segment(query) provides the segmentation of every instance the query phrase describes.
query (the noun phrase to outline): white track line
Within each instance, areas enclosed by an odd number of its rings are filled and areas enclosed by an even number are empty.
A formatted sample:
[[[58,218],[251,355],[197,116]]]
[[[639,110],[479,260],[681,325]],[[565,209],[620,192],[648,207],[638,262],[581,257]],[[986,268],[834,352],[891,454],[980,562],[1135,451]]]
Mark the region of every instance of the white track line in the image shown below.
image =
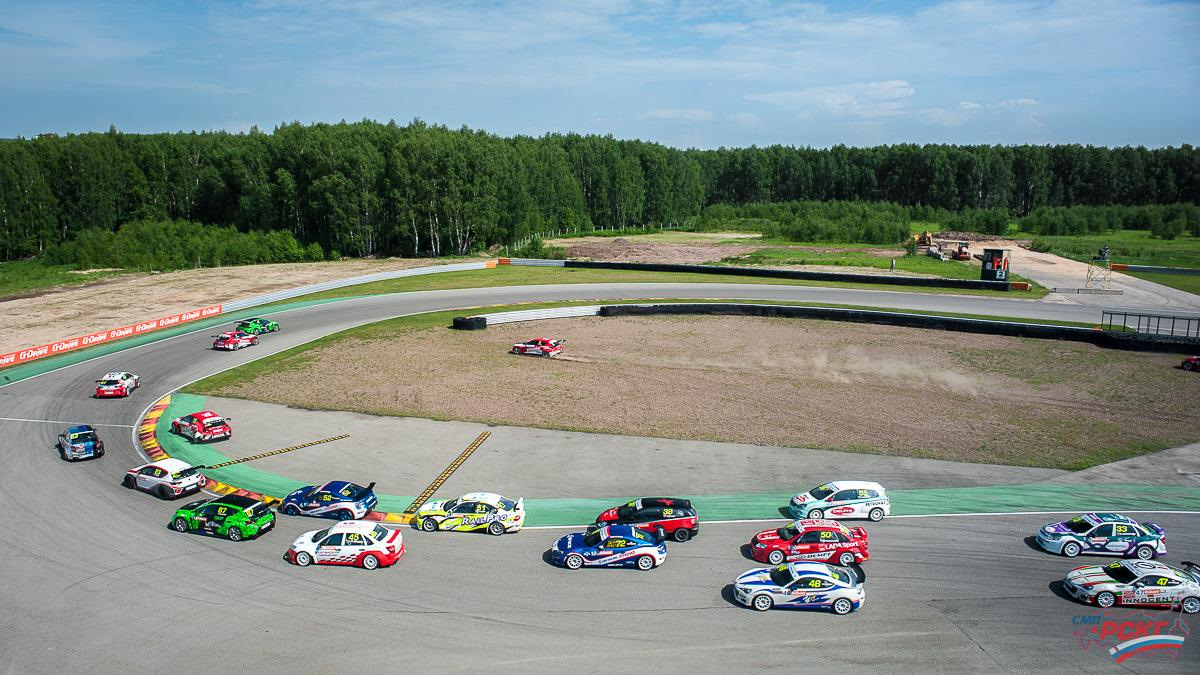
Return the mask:
[[[0,417],[0,421],[21,422],[37,423],[60,424],[73,424],[72,422],[57,420],[45,420],[37,419],[15,418]],[[136,428],[135,425],[117,424],[92,424],[89,426],[98,427]]]

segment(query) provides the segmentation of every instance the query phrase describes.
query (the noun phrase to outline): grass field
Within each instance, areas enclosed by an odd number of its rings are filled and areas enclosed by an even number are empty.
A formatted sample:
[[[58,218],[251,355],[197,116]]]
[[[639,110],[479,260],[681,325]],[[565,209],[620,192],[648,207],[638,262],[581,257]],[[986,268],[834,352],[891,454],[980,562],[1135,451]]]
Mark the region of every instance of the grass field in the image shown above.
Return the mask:
[[[35,261],[14,261],[12,262],[0,262],[0,298],[66,285],[74,285],[127,273],[123,270],[73,271],[71,265],[48,265]]]
[[[1105,245],[1109,245],[1109,257],[1112,262],[1130,264],[1173,267],[1200,268],[1200,238],[1185,235],[1172,240],[1155,239],[1151,237],[1149,231],[1135,230],[1119,230],[1100,235],[1072,236],[1045,236],[1017,232],[1012,238],[1033,239],[1033,249],[1046,252],[1081,261],[1088,261]]]
[[[1142,279],[1192,293],[1200,295],[1200,275],[1186,275],[1180,274],[1128,271],[1123,273]]]

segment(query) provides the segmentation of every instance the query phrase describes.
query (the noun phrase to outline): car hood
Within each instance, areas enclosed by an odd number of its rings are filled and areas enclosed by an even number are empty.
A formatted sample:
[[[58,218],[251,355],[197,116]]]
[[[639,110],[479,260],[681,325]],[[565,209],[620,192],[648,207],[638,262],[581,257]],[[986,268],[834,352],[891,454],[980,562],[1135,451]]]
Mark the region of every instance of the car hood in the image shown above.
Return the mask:
[[[808,492],[796,493],[792,498],[792,502],[799,504],[805,503],[811,501],[813,501],[811,496]]]
[[[296,490],[286,496],[283,501],[286,502],[302,500],[310,494],[314,490],[316,486],[307,486]]]
[[[1045,525],[1042,529],[1042,531],[1048,534],[1056,534],[1061,535],[1070,534],[1074,534],[1072,530],[1068,527],[1066,522],[1058,522]]]
[[[1125,585],[1115,580],[1106,573],[1101,566],[1087,566],[1074,569],[1066,575],[1066,579],[1086,589],[1114,589],[1123,588]]]
[[[598,515],[596,519],[596,523],[617,521],[619,519],[617,507],[605,511]]]
[[[583,547],[584,533],[573,533],[562,537],[555,542],[554,549],[560,551],[569,551]]]
[[[765,530],[758,533],[753,537],[752,541],[764,543],[778,543],[781,539],[777,530],[772,529],[770,530]]]
[[[449,500],[438,500],[427,502],[417,510],[417,515],[439,513],[444,511],[444,505]]]
[[[757,568],[748,571],[740,575],[734,582],[736,585],[749,586],[776,587],[770,577],[771,568]]]
[[[299,550],[313,547],[312,537],[321,530],[314,530],[306,532],[295,539],[289,547],[293,550]]]

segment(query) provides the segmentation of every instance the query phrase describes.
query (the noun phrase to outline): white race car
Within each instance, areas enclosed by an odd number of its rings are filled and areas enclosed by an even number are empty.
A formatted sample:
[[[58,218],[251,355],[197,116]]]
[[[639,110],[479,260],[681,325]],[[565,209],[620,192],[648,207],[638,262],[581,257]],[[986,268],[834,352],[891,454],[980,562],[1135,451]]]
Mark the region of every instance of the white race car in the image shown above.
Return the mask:
[[[1078,600],[1106,609],[1118,605],[1139,605],[1165,607],[1180,606],[1184,613],[1193,614],[1200,612],[1200,567],[1190,562],[1182,562],[1183,569],[1178,569],[1159,562],[1144,560],[1123,560],[1100,566],[1083,566],[1072,569],[1064,579],[1064,589]]]
[[[786,564],[771,568],[760,568],[749,570],[738,577],[734,583],[734,596],[739,603],[760,611],[765,611],[775,607],[790,609],[828,609],[836,614],[844,615],[860,608],[865,598],[864,582],[865,578],[860,569],[843,568],[818,562],[799,562]]]
[[[108,372],[96,381],[95,398],[114,397],[128,397],[132,391],[140,386],[140,376],[127,372]]]
[[[498,535],[519,531],[524,523],[524,511],[523,498],[514,501],[497,494],[480,492],[466,494],[457,499],[432,501],[425,504],[416,513],[413,520],[422,531],[431,532],[439,530],[466,531],[486,530],[489,534]]]
[[[386,528],[373,522],[356,520],[340,522],[326,529],[306,532],[294,541],[284,557],[289,561],[300,566],[306,566],[311,564],[352,565],[370,569],[393,564],[406,552],[400,530]]]
[[[876,523],[890,513],[890,501],[884,488],[876,482],[839,480],[818,486],[806,492],[802,492],[793,496],[788,505],[789,514],[795,519],[823,519],[866,518]]]
[[[138,489],[155,494],[164,499],[174,499],[187,494],[197,492],[206,484],[207,480],[196,468],[187,463],[175,458],[167,458],[131,469],[124,475],[123,486],[132,489]]]

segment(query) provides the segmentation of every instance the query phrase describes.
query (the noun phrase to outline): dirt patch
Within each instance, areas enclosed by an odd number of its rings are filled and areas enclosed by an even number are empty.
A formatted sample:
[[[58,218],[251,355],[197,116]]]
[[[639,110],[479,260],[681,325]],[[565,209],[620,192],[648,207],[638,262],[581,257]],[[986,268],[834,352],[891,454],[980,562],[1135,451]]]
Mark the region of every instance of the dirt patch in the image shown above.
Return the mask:
[[[1175,368],[1175,356],[1105,351],[1083,344],[831,322],[727,317],[648,317],[612,319],[594,318],[502,325],[477,333],[439,329],[402,332],[386,339],[365,340],[349,337],[335,345],[305,352],[282,370],[210,393],[305,407],[638,435],[833,449],[1004,464],[1073,468],[1195,441],[1200,423],[1193,401],[1200,400],[1200,377]],[[563,358],[545,359],[508,355],[507,344],[540,334],[570,338]]]
[[[757,250],[762,246],[747,246],[730,244],[684,243],[664,243],[628,240],[619,237],[610,239],[602,238],[588,238],[576,240],[565,240],[568,258],[630,262],[686,264],[702,264],[715,262],[727,256],[741,255]]]
[[[211,268],[156,274],[139,274],[102,279],[83,285],[62,287],[0,299],[4,320],[0,325],[0,353],[156,318],[183,311],[270,292],[335,279],[390,270],[453,262],[422,259],[390,259],[309,263],[257,265],[249,267]]]

